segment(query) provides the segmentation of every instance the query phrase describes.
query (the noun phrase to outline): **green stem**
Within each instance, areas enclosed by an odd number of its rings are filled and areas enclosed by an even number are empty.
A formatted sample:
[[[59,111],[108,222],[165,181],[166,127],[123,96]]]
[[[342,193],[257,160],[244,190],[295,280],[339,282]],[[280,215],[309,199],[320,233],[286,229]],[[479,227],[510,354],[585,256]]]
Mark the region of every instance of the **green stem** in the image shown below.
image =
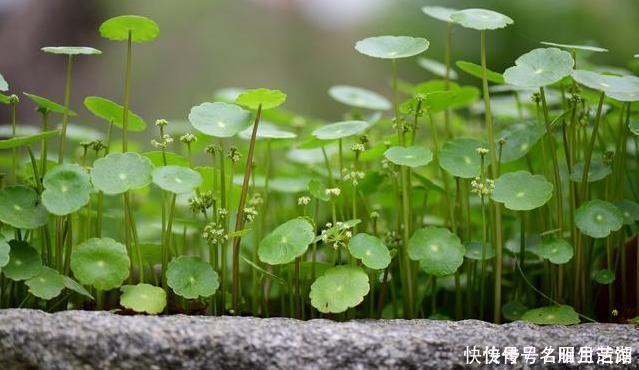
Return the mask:
[[[563,201],[561,177],[560,175],[557,154],[556,144],[551,130],[548,109],[545,95],[545,91],[543,87],[540,87],[540,93],[542,104],[544,119],[546,130],[546,134],[549,144],[553,167],[554,188],[556,193],[557,218],[560,238],[563,237],[563,218],[564,214],[563,209]],[[522,262],[522,268],[523,266],[523,260]]]
[[[46,138],[41,141],[41,151],[40,155],[41,159],[41,174],[43,178],[45,174],[47,169],[47,140]],[[48,130],[48,124],[49,112],[46,110],[42,112],[42,128],[43,132]]]
[[[129,29],[127,44],[127,57],[126,61],[125,84],[124,98],[123,117],[123,124],[122,131],[123,135],[122,150],[123,152],[127,152],[128,146],[128,121],[130,102],[131,75],[132,59],[132,33]]]
[[[598,104],[597,111],[594,122],[593,130],[591,136],[590,142],[585,154],[584,163],[583,173],[580,186],[580,201],[586,201],[586,193],[588,181],[589,171],[592,155],[593,149],[595,145],[597,137],[605,95],[605,93],[601,91],[600,98]]]
[[[17,102],[13,101],[10,104],[10,109],[12,133],[12,137],[16,137],[16,128],[17,130],[16,121],[16,114]],[[17,148],[12,148],[12,159],[11,178],[14,184],[17,182]]]
[[[65,89],[65,95],[64,102],[65,110],[63,114],[62,131],[61,129],[60,135],[58,155],[58,163],[63,163],[64,159],[65,151],[66,133],[68,124],[68,120],[71,95],[72,77],[73,55],[68,55]]]

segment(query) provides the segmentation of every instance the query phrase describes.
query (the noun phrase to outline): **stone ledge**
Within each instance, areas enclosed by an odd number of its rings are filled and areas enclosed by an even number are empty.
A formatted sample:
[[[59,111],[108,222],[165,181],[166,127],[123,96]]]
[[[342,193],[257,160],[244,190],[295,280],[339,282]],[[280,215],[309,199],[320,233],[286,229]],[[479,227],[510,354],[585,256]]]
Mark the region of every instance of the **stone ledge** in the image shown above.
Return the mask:
[[[281,318],[264,319],[244,317],[165,316],[120,316],[104,312],[71,311],[49,314],[35,310],[12,309],[0,311],[0,369],[19,369],[75,370],[112,369],[122,370],[207,369],[438,369],[462,368],[466,366],[465,347],[470,346],[518,347],[521,353],[523,346],[537,346],[538,352],[545,346],[633,347],[632,365],[623,367],[619,365],[607,368],[639,368],[639,329],[630,325],[606,324],[585,324],[567,327],[550,326],[542,327],[520,322],[498,325],[472,320],[458,322],[423,320],[389,320],[373,321],[361,320],[341,323],[324,320],[299,321]],[[528,368],[549,368],[538,363]],[[519,366],[509,365],[503,368],[522,368],[521,361]],[[590,368],[602,368],[594,364]]]

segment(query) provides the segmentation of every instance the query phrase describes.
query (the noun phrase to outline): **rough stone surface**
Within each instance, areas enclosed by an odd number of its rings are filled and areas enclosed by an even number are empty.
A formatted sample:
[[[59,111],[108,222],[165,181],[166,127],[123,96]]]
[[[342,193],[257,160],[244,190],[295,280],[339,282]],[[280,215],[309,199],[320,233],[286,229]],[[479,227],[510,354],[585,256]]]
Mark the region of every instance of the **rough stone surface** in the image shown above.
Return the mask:
[[[591,346],[628,346],[633,348],[632,364],[624,368],[638,368],[639,359],[634,352],[639,350],[639,329],[629,325],[603,324],[585,324],[568,327],[540,327],[520,322],[500,326],[473,320],[454,322],[415,320],[354,321],[341,323],[324,320],[301,321],[279,318],[268,319],[228,317],[174,316],[164,317],[138,316],[119,316],[104,312],[72,311],[50,314],[37,310],[0,310],[0,369],[102,369],[133,370],[192,369],[446,369],[466,367],[465,346],[516,346],[521,353],[524,346],[536,346],[539,352],[546,346]],[[524,367],[520,360],[518,365],[509,365],[503,368],[550,368],[539,364]],[[590,368],[602,368],[594,363]],[[613,365],[605,368],[623,367]]]

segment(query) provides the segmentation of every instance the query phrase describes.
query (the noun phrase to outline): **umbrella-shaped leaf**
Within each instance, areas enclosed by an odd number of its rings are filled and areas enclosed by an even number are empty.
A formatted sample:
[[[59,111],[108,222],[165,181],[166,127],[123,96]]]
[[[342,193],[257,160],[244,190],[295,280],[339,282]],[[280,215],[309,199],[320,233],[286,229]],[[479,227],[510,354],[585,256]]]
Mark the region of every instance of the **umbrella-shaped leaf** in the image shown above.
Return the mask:
[[[609,165],[598,159],[593,159],[590,164],[588,174],[588,182],[594,182],[599,181],[603,179],[612,173],[612,170]],[[574,182],[581,182],[584,170],[584,162],[580,162],[575,164],[570,175],[570,179]]]
[[[410,167],[412,168],[425,166],[429,164],[433,157],[433,153],[427,147],[421,146],[413,146],[407,147],[399,146],[395,146],[385,150],[384,156],[391,162],[397,165]]]
[[[108,99],[95,96],[89,96],[84,99],[84,105],[92,114],[121,129],[123,128],[123,123],[124,107]],[[141,117],[129,110],[128,113],[128,131],[135,132],[141,132],[145,130],[147,125],[145,121]]]
[[[15,281],[27,280],[39,274],[43,266],[41,258],[36,249],[32,247],[25,241],[12,240],[9,242],[10,246],[9,263],[2,268],[2,273],[8,278]]]
[[[364,233],[359,233],[351,238],[348,245],[348,249],[352,256],[362,261],[362,262],[367,268],[378,270],[386,268],[391,263],[391,256],[388,248],[378,237]]]
[[[323,313],[340,313],[345,311],[349,308],[354,307],[361,303],[369,291],[369,280],[367,274],[362,269],[352,266],[341,265],[330,268],[311,285],[310,297],[312,306]]]
[[[26,96],[34,102],[35,102],[38,108],[49,111],[54,113],[65,114],[65,111],[68,116],[74,116],[77,114],[70,110],[68,110],[62,105],[52,101],[46,98],[25,92],[24,95]]]
[[[516,301],[511,302],[507,303],[502,307],[502,313],[505,318],[510,321],[515,321],[520,320],[522,315],[526,313],[530,309],[526,306],[520,302]]]
[[[553,185],[549,182],[541,175],[533,175],[526,171],[517,171],[501,175],[495,182],[495,187],[492,194],[492,200],[503,203],[506,208],[517,211],[531,210],[542,206],[552,197]]]
[[[189,299],[205,298],[214,294],[219,286],[219,278],[217,272],[214,271],[210,264],[198,257],[188,256],[181,256],[174,259],[169,263],[166,274],[167,282],[168,286],[179,296]]]
[[[160,31],[158,24],[149,18],[133,15],[123,15],[108,19],[102,23],[99,29],[101,36],[109,40],[120,41],[128,40],[130,35],[132,42],[140,43],[150,41],[154,39],[159,35]]]
[[[483,77],[483,70],[481,66],[471,62],[463,61],[457,61],[456,66],[461,70],[477,78],[482,79]],[[486,74],[487,81],[499,84],[505,83],[504,76],[500,73],[487,69]]]
[[[152,180],[151,173],[153,170],[153,165],[149,159],[133,152],[125,153],[112,153],[95,161],[94,166],[91,172],[91,180],[96,189],[107,194],[120,194],[130,190],[137,189],[147,186]]]
[[[503,74],[506,83],[521,87],[530,88],[537,88],[549,85],[559,81],[565,77],[571,74],[574,65],[574,61],[570,53],[556,48],[538,48],[520,56],[515,62],[515,66],[508,68]]]
[[[129,275],[130,260],[127,254],[126,247],[122,244],[110,238],[92,238],[78,245],[73,251],[71,255],[70,267],[78,281],[83,284],[92,286],[99,290],[109,290],[120,286]]]
[[[0,74],[0,91],[7,91],[9,88],[9,86],[7,82],[4,77]]]
[[[420,57],[418,60],[418,65],[430,72],[434,75],[440,77],[446,77],[446,66],[438,61],[428,58]],[[455,81],[458,77],[457,72],[451,68],[449,71],[449,78]]]
[[[177,194],[190,193],[202,183],[203,179],[200,173],[187,167],[170,165],[155,168],[152,172],[153,183],[154,183],[162,189],[169,192]]]
[[[313,131],[312,135],[320,140],[335,140],[359,134],[369,128],[369,124],[364,121],[342,121],[323,126]]]
[[[166,292],[161,288],[145,283],[141,283],[136,285],[125,285],[120,288],[122,292],[120,299],[120,305],[126,308],[140,313],[157,314],[161,313],[166,306],[167,302]]]
[[[521,158],[527,154],[541,138],[544,135],[545,131],[541,126],[533,123],[513,124],[501,132],[500,138],[506,139],[502,149],[502,163],[506,163],[514,161]]]
[[[259,89],[246,90],[241,93],[237,98],[235,102],[237,104],[252,110],[257,110],[260,105],[262,106],[262,110],[272,109],[278,107],[286,101],[287,95],[279,90],[273,90],[262,88],[257,88]]]
[[[439,157],[440,166],[453,176],[463,178],[473,178],[480,175],[481,158],[477,151],[478,148],[485,147],[484,144],[477,140],[469,138],[458,138],[447,142],[442,146]]]
[[[88,203],[90,199],[91,187],[89,175],[84,168],[76,164],[63,164],[54,167],[47,172],[43,180],[43,184],[45,189],[42,194],[42,203],[50,213],[60,216],[69,214],[78,210]]]
[[[486,260],[491,259],[495,256],[495,252],[493,247],[488,243],[485,244],[477,241],[472,241],[465,244],[466,254],[465,252],[465,257],[474,260],[482,260],[482,254]]]
[[[584,45],[579,45],[565,44],[550,42],[542,41],[541,44],[549,46],[551,46],[572,50],[579,50],[593,52],[608,52],[608,49],[603,48],[594,46]]]
[[[362,54],[375,58],[390,59],[394,59],[410,57],[417,55],[425,51],[429,48],[429,41],[423,38],[404,36],[380,36],[363,39],[355,44],[355,49]]]
[[[459,10],[450,8],[438,6],[423,6],[422,9],[423,13],[431,17],[444,22],[454,22],[451,18],[452,14]]]
[[[258,139],[292,139],[297,137],[297,134],[292,132],[283,130],[279,128],[275,125],[271,123],[267,122],[261,122],[258,126],[256,137]],[[252,136],[253,124],[237,134],[242,139],[246,140],[250,140]]]
[[[445,228],[429,226],[418,230],[413,234],[408,243],[408,252],[410,259],[420,262],[421,269],[427,273],[439,277],[450,275],[454,273],[462,264],[465,253],[465,249],[458,236]]]
[[[609,202],[597,199],[594,199],[581,205],[577,210],[575,216],[575,222],[580,231],[584,234],[594,238],[606,238],[611,232],[619,230],[623,224],[623,212],[616,206]]]
[[[563,239],[553,239],[544,242],[541,244],[537,252],[539,256],[550,261],[551,263],[556,264],[564,264],[570,261],[574,254],[573,248],[568,242]]]
[[[90,292],[76,281],[73,279],[67,276],[63,276],[64,282],[65,287],[70,290],[75,292],[88,298],[92,300],[94,299]]]
[[[41,299],[49,300],[58,296],[65,287],[65,283],[64,276],[54,269],[47,267],[41,267],[40,272],[35,276],[29,279],[25,283],[29,289],[29,293]]]
[[[615,204],[621,211],[623,215],[624,223],[626,225],[632,225],[639,220],[639,204],[635,202],[630,200],[625,199]]]
[[[296,258],[305,253],[309,244],[313,242],[315,235],[314,227],[306,218],[295,218],[280,225],[264,238],[259,244],[258,254],[260,261],[273,265],[283,264],[291,262]]]
[[[624,101],[634,101],[639,100],[639,78],[632,76],[618,76],[583,70],[574,70],[571,77],[577,82],[589,88],[603,92],[607,95],[617,100]]]
[[[42,204],[36,191],[31,188],[23,186],[11,186],[0,190],[0,221],[16,228],[23,229],[34,229],[42,226],[46,224],[48,219],[48,212]]]
[[[530,322],[539,325],[569,325],[578,324],[580,321],[578,315],[571,306],[563,305],[556,305],[554,306],[548,306],[529,310],[521,316],[521,320]]]
[[[98,55],[103,53],[99,50],[91,47],[67,46],[58,46],[56,47],[44,47],[40,49],[44,52],[53,54],[72,55]]]
[[[335,100],[341,103],[352,107],[365,109],[385,111],[391,109],[391,104],[389,100],[383,96],[375,92],[363,88],[344,85],[336,85],[338,86],[333,86],[328,90],[328,94]]]
[[[5,266],[6,266],[9,261],[10,255],[10,248],[11,250],[9,243],[5,240],[0,238],[0,269]]]
[[[594,271],[593,275],[592,276],[593,280],[600,284],[607,285],[611,284],[613,283],[615,279],[615,272],[607,269],[602,269],[600,270]]]
[[[466,9],[455,12],[450,15],[452,21],[461,25],[464,27],[479,30],[493,30],[503,28],[513,23],[513,20],[509,17],[503,14],[491,10],[474,8],[472,9]]]
[[[0,140],[0,149],[10,149],[28,145],[39,142],[46,139],[59,135],[60,130],[48,130],[50,131],[45,131],[28,136],[18,136],[8,139]]]
[[[233,136],[246,127],[249,122],[250,117],[250,113],[236,105],[220,102],[210,103],[206,102],[192,108],[188,117],[194,128],[206,135],[224,138]]]

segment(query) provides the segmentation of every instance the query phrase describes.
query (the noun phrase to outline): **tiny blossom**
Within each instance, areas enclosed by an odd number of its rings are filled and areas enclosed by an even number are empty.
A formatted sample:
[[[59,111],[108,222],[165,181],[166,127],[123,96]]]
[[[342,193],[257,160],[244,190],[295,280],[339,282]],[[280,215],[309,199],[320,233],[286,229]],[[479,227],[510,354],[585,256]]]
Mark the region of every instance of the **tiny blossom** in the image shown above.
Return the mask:
[[[161,128],[163,128],[167,126],[168,125],[168,121],[164,119],[159,119],[155,121],[155,126]]]
[[[98,152],[107,148],[105,144],[100,140],[95,140],[91,142],[91,146],[94,151]]]
[[[228,240],[228,236],[225,232],[223,227],[214,222],[211,222],[205,226],[201,236],[208,242],[209,246],[219,246],[224,244]]]
[[[213,193],[210,191],[208,191],[203,193],[198,196],[197,195],[189,199],[189,205],[191,209],[194,213],[199,212],[204,212],[208,209],[212,207],[214,200]]]
[[[164,134],[160,140],[160,141],[154,140],[156,139],[151,140],[151,145],[158,149],[166,149],[167,145],[173,143],[174,139],[168,134]]]
[[[297,204],[301,206],[305,206],[309,204],[311,200],[311,198],[307,196],[302,196],[298,198],[297,203]]]
[[[377,211],[372,211],[371,213],[370,211],[369,217],[374,220],[379,218],[380,216],[379,212]]]
[[[249,198],[248,204],[254,207],[256,207],[262,205],[264,202],[264,200],[261,194],[262,193],[254,193],[251,198],[250,200]]]
[[[535,104],[539,104],[541,101],[541,97],[540,93],[536,93],[538,92],[532,94],[531,99]]]
[[[238,148],[234,146],[232,146],[227,153],[227,157],[234,163],[238,162],[241,158],[241,153],[240,153]]]
[[[208,154],[214,154],[222,151],[221,147],[219,145],[215,144],[211,144],[205,147],[205,152]]]
[[[502,137],[500,138],[499,138],[498,142],[500,146],[502,146],[506,144],[507,140],[506,138]]]
[[[226,218],[226,217],[228,214],[228,210],[224,208],[218,208],[217,211],[217,215],[222,219]]]
[[[356,143],[352,145],[351,150],[355,152],[362,152],[366,149],[365,148],[364,144],[360,143]]]
[[[249,223],[255,221],[253,220],[257,217],[258,213],[257,209],[253,207],[247,207],[245,208],[244,209],[244,215],[245,221]]]
[[[365,175],[364,172],[358,171],[354,169],[344,169],[344,180],[348,181],[350,180],[353,184],[353,185],[357,186],[359,182],[359,180],[363,179]]]
[[[18,104],[20,101],[19,97],[17,95],[13,94],[8,97],[8,99],[10,104]]]
[[[477,149],[476,147],[476,152],[480,155],[484,155],[488,153],[489,153],[489,149],[484,148],[482,147],[478,147]]]
[[[326,227],[320,232],[320,237],[323,243],[336,249],[342,248],[346,248],[350,239],[353,235],[350,229],[353,225],[348,225],[342,222],[336,222],[334,226],[330,223],[326,223]]]
[[[397,248],[400,246],[402,242],[401,237],[399,237],[395,231],[388,231],[384,236],[384,240],[386,245],[390,248]]]
[[[477,194],[481,197],[487,196],[493,193],[494,187],[494,181],[490,179],[484,179],[477,177],[471,181],[471,188],[472,186],[471,192]]]
[[[337,187],[335,188],[329,188],[325,189],[325,194],[329,196],[334,198],[338,197],[341,193],[341,189]]]
[[[196,136],[189,132],[187,132],[187,133],[181,136],[180,137],[180,141],[184,143],[185,144],[191,144],[197,141],[197,136]]]

